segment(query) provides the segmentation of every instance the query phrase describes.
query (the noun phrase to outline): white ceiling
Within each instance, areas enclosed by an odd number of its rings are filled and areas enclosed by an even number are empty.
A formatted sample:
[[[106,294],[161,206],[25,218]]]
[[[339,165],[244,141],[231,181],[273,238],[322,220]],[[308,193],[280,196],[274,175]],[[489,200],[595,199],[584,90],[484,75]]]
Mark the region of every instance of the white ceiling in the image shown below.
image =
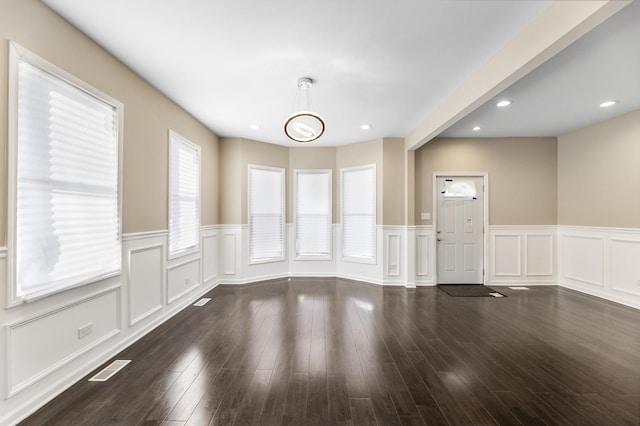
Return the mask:
[[[298,78],[306,75],[316,80],[311,92],[315,110],[327,121],[327,132],[312,146],[334,146],[383,137],[403,137],[410,133],[421,121],[549,5],[551,1],[510,1],[326,0],[322,2],[287,0],[134,0],[42,0],[48,5],[220,136],[241,137],[292,146],[282,132],[283,121],[291,113]],[[479,121],[483,127],[482,136],[527,136],[554,135],[604,118],[584,111],[593,104],[589,95],[598,100],[613,97],[622,101],[613,111],[640,108],[638,84],[640,74],[638,28],[638,4],[631,5],[504,92],[515,102],[502,116],[485,105],[444,133],[448,136],[481,136],[465,130]],[[374,126],[366,132],[359,128],[364,122]],[[562,99],[555,105],[546,104],[549,99]],[[250,130],[250,124],[259,124],[260,130]]]
[[[441,137],[498,137],[529,136],[557,136],[640,108],[640,1],[635,1],[551,59],[442,133]],[[513,100],[513,104],[503,109],[495,107],[496,103],[503,99]],[[607,100],[619,100],[618,104],[609,108],[600,108],[598,104]],[[482,130],[475,132],[471,129],[478,125]]]

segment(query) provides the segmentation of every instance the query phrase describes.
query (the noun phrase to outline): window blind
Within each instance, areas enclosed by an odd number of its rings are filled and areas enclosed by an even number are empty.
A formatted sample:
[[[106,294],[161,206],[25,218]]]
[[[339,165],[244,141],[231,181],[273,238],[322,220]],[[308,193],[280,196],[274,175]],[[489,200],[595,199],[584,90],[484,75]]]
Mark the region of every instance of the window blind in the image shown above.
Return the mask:
[[[169,256],[199,248],[200,211],[200,147],[192,143],[175,133],[170,131],[169,136],[170,149],[169,186]]]
[[[295,228],[296,256],[330,257],[331,253],[332,197],[331,170],[295,170],[295,201]]]
[[[249,170],[249,228],[250,250],[250,262],[254,263],[280,260],[284,259],[284,169],[250,165]]]
[[[15,240],[15,274],[17,295],[26,300],[66,288],[91,282],[119,272],[121,267],[121,251],[118,185],[118,115],[116,107],[20,57],[18,67]]]
[[[363,167],[342,169],[341,183],[342,209],[342,258],[362,261],[375,261],[376,241],[376,177],[375,164]]]

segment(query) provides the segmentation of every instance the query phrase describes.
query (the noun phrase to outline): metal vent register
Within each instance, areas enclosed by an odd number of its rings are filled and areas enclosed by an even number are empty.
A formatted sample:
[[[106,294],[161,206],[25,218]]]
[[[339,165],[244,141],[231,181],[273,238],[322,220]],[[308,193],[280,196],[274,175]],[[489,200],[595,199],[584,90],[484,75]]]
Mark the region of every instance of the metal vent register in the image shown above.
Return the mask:
[[[113,362],[98,373],[89,379],[89,381],[97,381],[101,382],[109,380],[110,378],[132,361],[130,360],[116,360]]]

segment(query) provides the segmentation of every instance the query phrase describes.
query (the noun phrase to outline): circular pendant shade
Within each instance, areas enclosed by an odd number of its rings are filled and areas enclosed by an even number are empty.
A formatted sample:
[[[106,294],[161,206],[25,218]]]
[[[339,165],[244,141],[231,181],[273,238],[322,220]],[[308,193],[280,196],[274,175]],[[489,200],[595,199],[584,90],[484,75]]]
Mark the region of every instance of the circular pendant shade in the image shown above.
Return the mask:
[[[322,118],[316,113],[308,111],[300,111],[292,115],[285,121],[284,128],[285,134],[292,140],[298,142],[310,142],[319,138],[325,132],[325,124]]]

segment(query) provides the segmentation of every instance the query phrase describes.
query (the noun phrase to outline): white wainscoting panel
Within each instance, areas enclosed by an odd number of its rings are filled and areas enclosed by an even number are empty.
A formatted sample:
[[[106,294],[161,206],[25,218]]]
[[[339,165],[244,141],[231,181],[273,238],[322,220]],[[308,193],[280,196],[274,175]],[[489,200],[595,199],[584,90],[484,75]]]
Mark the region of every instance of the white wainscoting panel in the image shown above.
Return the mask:
[[[610,253],[611,274],[610,281],[612,290],[640,297],[640,239],[633,240],[631,239],[611,238],[610,241],[611,246]]]
[[[26,319],[7,325],[7,334],[8,392],[11,396],[59,369],[103,342],[119,333],[120,302],[119,285],[99,292],[86,299],[76,301],[62,308],[45,313],[33,318]],[[92,332],[82,337],[79,336],[79,329],[90,325]]]
[[[489,245],[488,250],[489,278],[487,284],[492,285],[516,285],[520,284],[533,285],[540,284],[544,285],[557,284],[557,263],[556,259],[557,253],[557,227],[552,225],[548,226],[532,225],[490,225],[489,230]]]
[[[429,276],[429,236],[425,234],[417,234],[416,237],[416,267],[418,276]]]
[[[554,275],[554,258],[555,254],[554,245],[554,237],[550,234],[525,234],[525,251],[524,255],[525,259],[525,276],[538,276],[549,277]]]
[[[562,238],[563,270],[563,276],[572,280],[601,287],[604,287],[604,238],[600,236],[574,235],[564,234]]]
[[[0,311],[4,308],[7,307],[6,302],[10,300],[11,294],[8,283],[6,283],[8,278],[7,271],[7,247],[0,247]],[[1,312],[0,313],[0,318],[2,318]]]
[[[217,233],[214,231],[207,234],[203,234],[201,238],[202,254],[202,275],[204,284],[208,284],[212,282],[217,278],[218,264],[219,259],[218,238]]]
[[[4,331],[0,344],[0,424],[16,424],[94,369],[189,305],[218,284],[217,272],[219,263],[219,227],[206,226],[201,229],[203,242],[201,251],[167,261],[167,230],[123,235],[123,266],[121,275],[6,309],[0,310],[0,325]],[[0,248],[0,288],[7,288],[5,263],[7,251]],[[79,338],[79,328],[92,331]],[[210,280],[205,286],[201,283],[205,272]],[[207,259],[207,265],[203,265],[201,255]],[[185,283],[188,276],[190,284]]]
[[[237,253],[238,249],[237,248],[240,242],[238,240],[239,236],[239,232],[233,232],[223,227],[223,236],[221,253],[223,268],[223,275],[234,275],[236,274],[238,258]]]
[[[165,255],[164,250],[164,244],[160,243],[129,250],[128,261],[128,285],[129,327],[162,309],[164,299],[164,276],[163,272]]]
[[[400,257],[405,277],[405,287],[412,289],[416,288],[416,267],[415,263],[416,257],[416,226],[408,226],[406,229],[406,235],[402,246],[404,250],[404,255]]]
[[[200,278],[200,257],[182,261],[167,267],[167,305],[172,303],[184,295],[190,292],[201,283]]]
[[[493,276],[518,277],[522,275],[521,260],[521,251],[522,239],[520,234],[494,234],[493,239]]]
[[[415,254],[414,259],[410,259],[415,265],[415,281],[416,285],[435,285],[434,275],[435,269],[435,236],[433,226],[415,226],[415,240],[414,244],[415,250]]]
[[[575,226],[559,226],[559,285],[629,306],[640,309],[640,229],[629,228],[583,227]]]
[[[401,241],[401,235],[398,233],[387,233],[386,236],[386,275],[396,277],[400,275],[400,263]]]

